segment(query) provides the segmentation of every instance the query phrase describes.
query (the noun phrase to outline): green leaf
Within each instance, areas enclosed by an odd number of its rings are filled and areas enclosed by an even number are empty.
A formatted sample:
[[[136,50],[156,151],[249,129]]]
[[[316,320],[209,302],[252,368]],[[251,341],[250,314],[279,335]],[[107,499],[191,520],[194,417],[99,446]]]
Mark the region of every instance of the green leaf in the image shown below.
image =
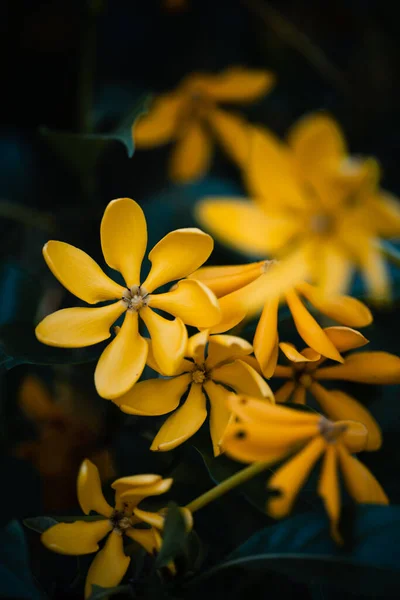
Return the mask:
[[[88,600],[104,600],[110,597],[116,595],[125,593],[132,597],[132,591],[130,585],[121,585],[116,587],[110,588],[104,588],[98,585],[92,584],[92,591],[90,596]]]
[[[185,520],[181,511],[177,504],[170,502],[168,505],[168,510],[165,521],[163,532],[163,542],[155,564],[156,568],[161,568],[166,566],[180,554],[184,551],[188,532],[187,532]]]

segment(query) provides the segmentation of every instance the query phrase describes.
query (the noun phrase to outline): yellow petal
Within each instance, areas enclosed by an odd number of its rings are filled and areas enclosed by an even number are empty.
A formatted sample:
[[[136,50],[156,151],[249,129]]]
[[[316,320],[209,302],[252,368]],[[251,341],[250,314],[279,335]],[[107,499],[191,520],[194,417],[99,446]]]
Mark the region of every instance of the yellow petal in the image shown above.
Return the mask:
[[[113,510],[109,504],[105,500],[102,490],[99,472],[96,466],[90,461],[90,460],[86,459],[82,462],[79,472],[77,482],[77,486],[78,500],[83,511],[87,516],[92,510],[106,517],[110,517]]]
[[[259,262],[247,264],[211,267],[202,267],[188,277],[201,281],[215,293],[218,298],[226,295],[243,287],[257,279],[264,271],[265,260]]]
[[[237,416],[243,421],[257,424],[274,425],[279,429],[280,426],[286,426],[292,428],[299,426],[307,426],[312,425],[314,434],[319,434],[319,426],[320,416],[316,414],[303,412],[280,406],[258,399],[243,395],[239,396],[232,394],[229,398],[229,406],[232,411]]]
[[[340,326],[333,326],[324,329],[325,333],[335,346],[339,352],[344,352],[361,347],[367,344],[368,340],[359,332],[348,327]]]
[[[123,412],[130,414],[149,416],[163,415],[175,410],[178,406],[182,397],[191,381],[191,375],[185,374],[169,379],[150,379],[138,383],[125,395],[116,399],[115,401]]]
[[[306,390],[304,386],[300,385],[298,385],[295,390],[293,395],[292,402],[295,404],[300,404],[304,405],[306,402]]]
[[[148,345],[138,332],[138,313],[127,310],[123,324],[119,333],[103,352],[97,364],[95,372],[95,383],[97,391],[102,398],[114,399],[124,394],[134,385],[141,375],[145,366],[148,349]]]
[[[346,357],[344,364],[330,367],[320,368],[315,375],[317,379],[339,379],[371,384],[395,384],[400,383],[400,358],[392,354],[385,352],[362,352],[360,353],[354,353]]]
[[[278,403],[284,403],[288,401],[293,392],[295,388],[295,384],[294,381],[288,381],[275,392],[275,401]]]
[[[238,114],[233,114],[227,111],[215,108],[208,113],[208,123],[216,135],[227,154],[241,167],[245,167],[249,159],[250,143],[250,135],[248,122]]]
[[[286,292],[286,300],[294,320],[297,331],[306,343],[312,348],[324,356],[340,362],[344,362],[338,351],[315,320],[302,303],[294,290]]]
[[[267,71],[240,67],[230,67],[219,74],[199,75],[193,81],[195,86],[194,90],[198,89],[207,96],[215,100],[222,102],[238,102],[242,103],[255,101],[261,96],[267,93],[275,83],[275,78],[273,74]]]
[[[159,315],[146,306],[140,313],[146,325],[152,340],[152,346],[154,357],[162,372],[167,375],[174,375],[179,368],[185,352],[188,338],[186,328],[181,319],[168,320]]]
[[[227,400],[230,392],[223,387],[210,380],[205,383],[204,387],[210,402],[211,407],[210,414],[210,433],[212,441],[214,453],[214,456],[218,456],[223,449],[222,444],[224,434],[228,425],[232,419],[232,412],[228,409]]]
[[[346,420],[342,420],[335,423],[336,427],[343,427],[344,431],[340,435],[340,441],[347,449],[351,453],[358,453],[367,450],[368,438],[368,431],[364,424],[358,421]]]
[[[349,420],[358,421],[364,424],[368,431],[368,439],[366,449],[371,451],[379,449],[382,443],[382,437],[380,427],[369,411],[360,403],[349,395],[338,390],[327,390],[315,381],[310,388],[311,393],[315,396],[324,413],[331,419],[335,421],[344,420]]]
[[[128,287],[140,284],[140,276],[141,264],[146,250],[147,240],[147,230],[146,221],[142,209],[134,200],[127,198],[122,198],[111,201],[107,206],[101,224],[101,243],[104,257],[108,265],[122,274]]]
[[[188,397],[182,406],[169,417],[162,426],[154,439],[151,446],[151,450],[167,451],[176,447],[184,442],[197,432],[207,417],[206,402],[205,396],[202,390],[202,386],[198,384],[192,384]]]
[[[247,313],[247,309],[240,300],[238,303],[238,298],[233,294],[229,294],[219,299],[219,304],[221,311],[221,320],[215,325],[209,329],[210,333],[221,333],[231,329],[241,322],[245,317]]]
[[[48,266],[54,275],[62,284],[67,289],[73,294],[91,305],[101,301],[122,298],[125,289],[108,277],[91,257],[81,250],[67,243],[56,241],[50,241],[43,247],[43,255]]]
[[[136,542],[145,549],[148,554],[153,555],[160,550],[162,544],[162,540],[156,529],[153,528],[149,529],[143,529],[131,528],[126,531],[126,535]]]
[[[238,393],[263,398],[273,399],[273,393],[269,386],[261,376],[249,365],[238,358],[231,363],[216,367],[212,370],[211,375],[212,380],[217,381],[232,388]]]
[[[293,376],[293,368],[289,366],[287,366],[277,365],[277,366],[274,372],[274,377],[277,378],[292,378]]]
[[[162,479],[152,484],[146,485],[142,485],[135,488],[130,488],[125,490],[121,490],[121,494],[120,496],[121,500],[131,502],[129,503],[137,504],[144,498],[148,496],[156,496],[161,495],[169,491],[173,483],[173,478],[168,478],[166,479]]]
[[[131,559],[124,554],[123,547],[123,540],[122,536],[114,531],[112,531],[104,547],[95,557],[91,565],[87,574],[85,586],[85,598],[90,597],[92,590],[92,585],[96,585],[105,588],[109,588],[116,587],[122,580],[129,566]]]
[[[373,318],[371,312],[366,305],[357,299],[345,296],[324,297],[318,289],[305,282],[296,285],[296,289],[320,312],[344,325],[351,327],[363,327],[370,324]]]
[[[251,354],[253,349],[250,343],[240,337],[229,335],[213,335],[209,337],[208,350],[206,365],[208,369],[210,369],[228,360],[233,360],[237,358]]]
[[[291,362],[300,363],[313,362],[317,361],[321,358],[320,354],[310,349],[312,352],[310,356],[306,356],[302,353],[298,352],[294,345],[290,343],[285,342],[281,342],[279,345],[280,348],[285,355]]]
[[[37,326],[35,332],[37,339],[43,343],[52,346],[58,347],[75,348],[89,346],[100,342],[110,337],[110,327],[126,309],[125,304],[121,301],[99,308],[92,308],[80,307],[63,309],[49,315],[42,320]]]
[[[399,199],[384,190],[380,190],[378,193],[368,198],[367,205],[369,210],[373,216],[373,225],[376,232],[381,236],[387,238],[400,237],[400,204]]]
[[[275,518],[281,518],[287,515],[291,509],[298,493],[312,469],[314,465],[326,447],[326,443],[320,435],[309,442],[305,448],[298,453],[295,457],[291,459],[272,476],[268,482],[268,489],[279,491],[281,495],[276,497],[270,498],[267,507],[267,511],[269,515]]]
[[[200,328],[207,328],[217,324],[221,319],[221,310],[216,296],[205,285],[198,281],[190,279],[185,279],[178,282],[172,291],[162,294],[151,295],[149,305],[152,307],[160,309],[180,318],[183,322],[189,325]]]
[[[278,317],[279,297],[275,297],[265,302],[264,308],[256,329],[255,336],[253,341],[254,349],[254,353],[265,377],[270,378],[274,373],[277,362],[278,354],[277,350],[278,342]]]
[[[165,519],[162,515],[158,513],[141,510],[136,507],[133,511],[133,513],[137,518],[146,523],[161,530],[163,528]]]
[[[384,258],[376,240],[370,240],[368,246],[361,255],[361,261],[360,268],[371,298],[377,302],[384,302],[390,300],[391,294],[390,275]]]
[[[359,461],[354,457],[351,456],[343,445],[338,444],[338,454],[341,470],[345,485],[349,493],[357,503],[388,504],[388,499],[384,491],[378,482],[369,470]]]
[[[185,228],[176,230],[169,233],[156,244],[148,255],[152,265],[149,275],[143,283],[143,288],[148,292],[153,292],[153,290],[169,282],[183,278],[191,274],[203,264],[209,257],[213,249],[213,241],[211,237],[199,229],[195,228]]]
[[[123,477],[118,479],[114,481],[111,487],[116,490],[125,491],[130,488],[134,487],[145,486],[153,485],[159,483],[162,479],[161,475],[151,474],[138,474],[136,475]]]
[[[61,416],[61,412],[57,405],[53,400],[48,389],[40,379],[33,375],[26,375],[18,391],[18,402],[24,413],[30,419],[37,422],[46,421],[57,416]]]
[[[320,249],[320,254],[317,258],[318,270],[319,272],[316,278],[323,297],[337,296],[343,294],[349,289],[351,282],[351,277],[353,273],[353,267],[348,255],[339,244],[324,240],[323,246]]]
[[[199,364],[203,364],[205,360],[205,351],[206,347],[209,337],[208,330],[204,330],[194,335],[189,338],[185,355],[193,359],[195,363]]]
[[[136,121],[132,130],[135,146],[138,148],[151,148],[168,142],[175,136],[178,126],[178,119],[180,114],[184,108],[184,99],[183,95],[174,93],[169,93],[158,96],[152,104],[148,112]]]
[[[41,541],[48,549],[61,554],[72,555],[81,555],[95,552],[99,549],[98,542],[106,536],[108,532],[113,528],[108,518],[103,520],[95,521],[91,522],[79,521],[72,523],[59,523],[48,529],[41,535]]]
[[[172,181],[176,183],[186,183],[198,179],[204,175],[208,169],[211,158],[212,150],[211,142],[207,133],[199,121],[193,119],[187,126],[178,139],[170,157],[169,172],[169,176]]]
[[[335,446],[329,443],[326,448],[325,454],[318,485],[318,493],[322,499],[330,520],[332,537],[340,544],[342,540],[337,528],[338,526],[340,514],[340,494],[338,477],[337,472],[337,455]]]

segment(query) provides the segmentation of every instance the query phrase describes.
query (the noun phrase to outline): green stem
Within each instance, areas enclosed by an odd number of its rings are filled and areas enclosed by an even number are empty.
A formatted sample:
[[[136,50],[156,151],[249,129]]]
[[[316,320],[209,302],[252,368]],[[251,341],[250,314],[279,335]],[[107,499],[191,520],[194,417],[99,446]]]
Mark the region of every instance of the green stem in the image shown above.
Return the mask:
[[[186,508],[193,513],[222,496],[236,487],[251,479],[268,468],[272,464],[269,462],[256,462],[243,469],[206,492],[186,505]]]

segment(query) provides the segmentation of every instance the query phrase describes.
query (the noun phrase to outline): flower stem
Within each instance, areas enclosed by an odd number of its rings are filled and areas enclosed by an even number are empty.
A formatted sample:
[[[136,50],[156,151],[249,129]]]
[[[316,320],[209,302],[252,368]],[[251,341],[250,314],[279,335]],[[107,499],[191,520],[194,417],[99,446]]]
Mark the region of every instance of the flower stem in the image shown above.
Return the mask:
[[[204,507],[236,487],[251,479],[269,467],[271,463],[269,462],[256,462],[243,469],[206,492],[186,505],[186,508],[192,513]]]

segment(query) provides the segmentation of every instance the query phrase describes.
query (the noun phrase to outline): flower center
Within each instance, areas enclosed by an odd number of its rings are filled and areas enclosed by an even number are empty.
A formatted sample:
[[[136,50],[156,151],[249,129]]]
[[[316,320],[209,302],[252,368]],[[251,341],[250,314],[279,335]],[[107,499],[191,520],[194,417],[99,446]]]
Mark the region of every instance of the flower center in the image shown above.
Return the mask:
[[[322,416],[319,422],[319,426],[320,432],[327,442],[331,443],[335,442],[340,435],[346,431],[347,427],[345,423],[335,423]]]
[[[298,381],[303,387],[307,388],[306,389],[310,387],[313,382],[313,381],[312,377],[309,374],[303,373],[298,377]]]
[[[310,229],[313,233],[322,235],[327,234],[332,232],[334,225],[333,219],[330,215],[322,213],[318,213],[311,216],[309,225]]]
[[[205,382],[208,378],[208,373],[205,367],[205,365],[201,365],[195,364],[194,368],[191,373],[192,378],[192,382],[201,384]]]
[[[265,274],[272,266],[277,265],[279,261],[275,259],[271,259],[273,260],[265,260],[262,266],[262,270]]]
[[[128,310],[139,312],[141,308],[147,306],[150,298],[149,294],[144,288],[139,285],[135,285],[130,288],[131,289],[127,288],[125,293],[122,298],[123,301],[126,305]]]
[[[131,518],[127,517],[124,511],[114,510],[109,520],[112,526],[114,531],[122,535],[126,530],[132,527],[132,522]]]

